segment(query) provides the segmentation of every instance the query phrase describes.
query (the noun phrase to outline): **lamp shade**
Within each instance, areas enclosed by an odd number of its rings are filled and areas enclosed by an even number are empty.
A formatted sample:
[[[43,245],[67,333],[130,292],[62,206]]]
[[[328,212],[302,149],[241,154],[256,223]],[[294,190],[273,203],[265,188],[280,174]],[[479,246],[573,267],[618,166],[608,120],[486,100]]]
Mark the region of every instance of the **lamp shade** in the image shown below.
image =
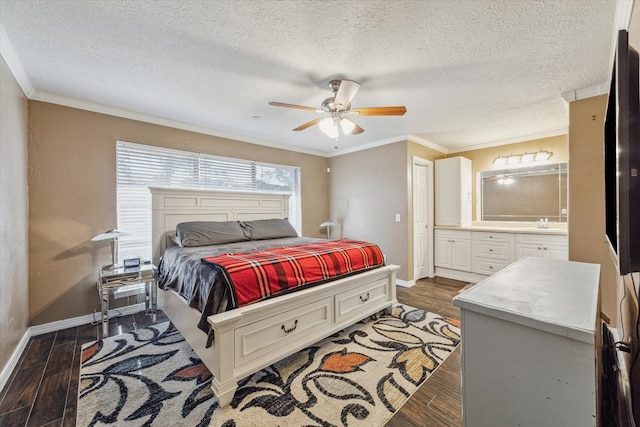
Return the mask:
[[[125,236],[129,234],[128,233],[120,231],[116,229],[112,229],[98,235],[97,235],[90,240],[93,241],[99,241],[106,240],[115,239],[121,236]]]
[[[338,128],[336,124],[332,118],[326,117],[328,118],[323,119],[319,122],[319,126],[322,131],[328,136],[331,138],[335,138],[339,137]]]
[[[96,236],[90,240],[95,242],[99,241],[110,240],[111,246],[111,254],[112,262],[110,266],[114,269],[117,265],[118,259],[118,247],[117,238],[123,236],[128,235],[128,233],[120,231],[116,229],[112,229]]]
[[[355,127],[355,122],[342,118],[340,121],[340,125],[344,134],[348,134],[352,132]]]

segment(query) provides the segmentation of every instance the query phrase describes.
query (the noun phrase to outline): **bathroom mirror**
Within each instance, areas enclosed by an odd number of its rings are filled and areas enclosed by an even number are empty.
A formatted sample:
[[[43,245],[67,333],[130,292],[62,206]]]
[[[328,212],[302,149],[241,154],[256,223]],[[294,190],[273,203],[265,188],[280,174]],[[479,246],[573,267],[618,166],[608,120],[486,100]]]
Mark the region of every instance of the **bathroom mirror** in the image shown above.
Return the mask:
[[[567,222],[567,163],[559,163],[510,169],[486,171],[479,173],[479,209],[482,221],[536,221],[547,217],[549,222]]]

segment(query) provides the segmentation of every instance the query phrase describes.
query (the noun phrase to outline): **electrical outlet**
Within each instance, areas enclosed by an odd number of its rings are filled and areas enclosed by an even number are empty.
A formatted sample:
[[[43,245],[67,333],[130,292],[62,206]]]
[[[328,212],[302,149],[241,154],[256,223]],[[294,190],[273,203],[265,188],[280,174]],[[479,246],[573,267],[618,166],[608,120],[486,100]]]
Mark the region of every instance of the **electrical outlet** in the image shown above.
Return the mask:
[[[400,214],[395,214],[395,222],[400,222]]]

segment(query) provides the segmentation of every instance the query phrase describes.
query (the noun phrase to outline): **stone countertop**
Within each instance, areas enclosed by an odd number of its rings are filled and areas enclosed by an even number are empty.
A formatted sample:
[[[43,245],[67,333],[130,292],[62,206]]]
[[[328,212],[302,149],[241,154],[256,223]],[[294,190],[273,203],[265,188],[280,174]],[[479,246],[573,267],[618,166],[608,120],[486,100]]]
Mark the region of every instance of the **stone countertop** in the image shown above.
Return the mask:
[[[500,232],[509,233],[541,234],[542,235],[562,235],[567,236],[568,232],[565,224],[552,224],[547,228],[538,228],[537,223],[508,223],[498,222],[494,225],[489,223],[474,222],[471,226],[434,226],[434,229],[469,231]]]
[[[600,265],[556,260],[524,257],[492,276],[458,294],[453,300],[453,305],[462,308],[497,318],[589,343],[593,343],[596,324]]]

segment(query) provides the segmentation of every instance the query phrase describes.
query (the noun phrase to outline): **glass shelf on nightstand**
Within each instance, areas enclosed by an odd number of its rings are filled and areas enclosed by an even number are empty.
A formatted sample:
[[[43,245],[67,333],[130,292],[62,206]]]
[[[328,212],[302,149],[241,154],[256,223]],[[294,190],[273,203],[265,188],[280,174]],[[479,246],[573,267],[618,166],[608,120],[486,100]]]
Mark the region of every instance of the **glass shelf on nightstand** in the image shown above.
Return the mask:
[[[157,308],[157,268],[152,264],[141,264],[140,266],[132,267],[114,267],[109,266],[101,268],[99,272],[98,283],[98,287],[101,303],[101,320],[103,337],[108,336],[108,325],[109,295],[110,291],[126,286],[145,285],[145,308],[147,313],[151,315],[154,322],[157,320],[156,314]]]

